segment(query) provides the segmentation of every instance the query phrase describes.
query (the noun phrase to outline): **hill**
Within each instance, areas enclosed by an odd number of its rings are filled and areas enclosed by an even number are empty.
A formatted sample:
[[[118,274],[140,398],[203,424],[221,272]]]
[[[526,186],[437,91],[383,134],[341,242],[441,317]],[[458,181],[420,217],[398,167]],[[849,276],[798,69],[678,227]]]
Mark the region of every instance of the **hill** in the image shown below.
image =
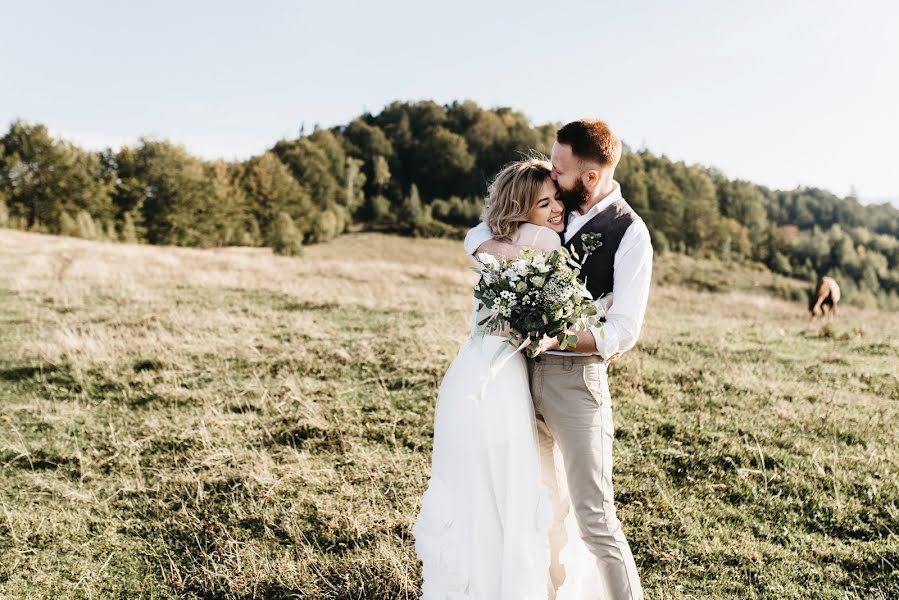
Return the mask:
[[[299,254],[304,245],[326,242],[347,231],[369,230],[425,237],[457,237],[479,220],[488,183],[503,165],[524,155],[549,154],[559,123],[532,124],[525,114],[507,107],[484,108],[469,100],[442,104],[426,101],[392,102],[375,115],[366,113],[342,125],[276,141],[268,151],[240,162],[207,162],[190,155],[185,148],[164,140],[141,140],[136,146],[93,153],[51,136],[45,126],[15,120],[0,140],[0,227],[105,240],[199,247],[268,246],[283,254]],[[712,166],[689,164],[644,150],[625,149],[615,173],[625,198],[647,223],[655,250],[762,263],[775,272],[807,280],[829,274],[840,282],[845,303],[899,309],[899,210],[889,205],[863,205],[855,196],[841,197],[819,188],[772,190],[751,182],[731,179]]]
[[[278,257],[260,248],[199,249],[108,243],[0,229],[0,597],[416,598],[421,580],[409,532],[428,473],[434,402],[442,375],[468,331],[472,274],[457,242],[359,233],[309,247],[301,258]],[[899,593],[899,540],[894,533],[899,507],[899,314],[847,306],[833,327],[810,326],[802,297],[804,284],[737,264],[670,255],[659,258],[645,327],[638,347],[612,366],[610,375],[616,422],[615,482],[619,511],[650,598],[895,598]]]

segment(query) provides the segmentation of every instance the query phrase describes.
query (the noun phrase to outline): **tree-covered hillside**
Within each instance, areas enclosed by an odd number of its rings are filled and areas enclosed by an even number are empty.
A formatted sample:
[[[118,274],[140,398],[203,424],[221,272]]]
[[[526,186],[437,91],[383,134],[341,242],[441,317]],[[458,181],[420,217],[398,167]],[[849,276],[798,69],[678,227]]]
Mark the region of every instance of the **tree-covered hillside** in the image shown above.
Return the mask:
[[[94,153],[50,136],[45,126],[16,120],[0,140],[0,226],[100,239],[195,246],[268,245],[280,253],[299,254],[304,244],[326,241],[350,229],[364,228],[423,236],[457,236],[479,219],[488,180],[503,164],[527,154],[549,152],[558,124],[532,125],[525,115],[509,108],[485,109],[470,101],[442,105],[429,101],[392,103],[376,115],[364,114],[347,124],[278,141],[264,154],[234,163],[204,161],[190,155],[184,147],[165,141],[141,140],[136,146]],[[886,204],[870,206],[814,188],[779,191],[728,177],[715,169],[627,149],[617,172],[625,197],[647,221],[657,252],[673,251],[725,259],[761,261],[776,272],[810,279],[827,273],[839,279],[850,302],[899,307],[899,210]]]

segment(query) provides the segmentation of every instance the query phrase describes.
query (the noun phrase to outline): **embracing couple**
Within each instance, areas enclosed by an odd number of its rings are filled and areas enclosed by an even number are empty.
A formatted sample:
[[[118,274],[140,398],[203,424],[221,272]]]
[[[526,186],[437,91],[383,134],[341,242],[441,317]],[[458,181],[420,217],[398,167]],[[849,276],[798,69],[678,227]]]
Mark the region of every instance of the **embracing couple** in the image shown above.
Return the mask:
[[[423,564],[423,599],[428,600],[594,600],[638,600],[644,597],[635,562],[615,511],[612,486],[613,419],[606,364],[635,345],[643,322],[651,280],[652,254],[648,229],[623,198],[613,174],[622,152],[621,141],[602,120],[579,120],[559,128],[550,161],[526,160],[507,165],[492,182],[482,223],[469,232],[465,241],[466,254],[514,257],[525,247],[549,252],[563,246],[585,256],[585,240],[600,238],[603,244],[589,252],[580,272],[605,321],[597,326],[569,333],[578,337],[576,347],[561,352],[555,339],[545,339],[536,358],[527,358],[508,343],[508,338],[479,327],[487,311],[475,300],[471,334],[448,369],[441,386],[436,408],[431,476],[414,529],[416,551]]]

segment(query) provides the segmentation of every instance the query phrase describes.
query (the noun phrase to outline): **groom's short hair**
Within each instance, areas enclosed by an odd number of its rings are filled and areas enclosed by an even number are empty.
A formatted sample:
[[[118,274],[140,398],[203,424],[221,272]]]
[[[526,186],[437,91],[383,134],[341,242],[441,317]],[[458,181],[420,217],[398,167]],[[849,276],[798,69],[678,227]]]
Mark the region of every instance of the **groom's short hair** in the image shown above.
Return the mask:
[[[604,121],[596,119],[582,119],[568,123],[557,131],[557,143],[569,145],[574,156],[583,161],[595,162],[604,167],[608,166],[615,167],[619,162],[622,151],[622,144],[619,138]]]

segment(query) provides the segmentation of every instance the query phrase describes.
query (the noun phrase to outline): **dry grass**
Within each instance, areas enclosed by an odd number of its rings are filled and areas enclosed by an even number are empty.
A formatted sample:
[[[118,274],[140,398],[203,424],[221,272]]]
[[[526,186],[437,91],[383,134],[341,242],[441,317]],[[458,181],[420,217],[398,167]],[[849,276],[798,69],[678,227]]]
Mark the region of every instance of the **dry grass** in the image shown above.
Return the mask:
[[[435,389],[468,328],[472,275],[457,242],[356,234],[307,250],[302,259],[281,258],[256,249],[198,250],[105,244],[0,230],[0,597],[417,598],[420,577],[409,530],[427,476]],[[673,256],[658,260],[649,314],[639,348],[614,365],[611,378],[616,407],[616,487],[622,517],[650,598],[891,598],[899,595],[897,402],[899,398],[899,314],[846,307],[833,328],[807,327],[799,283],[748,268]]]

